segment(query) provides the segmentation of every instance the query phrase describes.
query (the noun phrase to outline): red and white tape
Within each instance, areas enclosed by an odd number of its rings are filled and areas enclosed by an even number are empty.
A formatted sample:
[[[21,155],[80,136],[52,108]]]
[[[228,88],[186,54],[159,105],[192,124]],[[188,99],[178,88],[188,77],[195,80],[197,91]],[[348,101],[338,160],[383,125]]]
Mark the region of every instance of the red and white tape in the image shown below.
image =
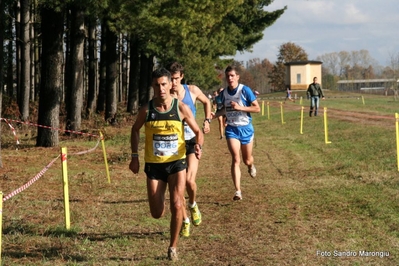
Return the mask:
[[[54,159],[44,168],[33,178],[25,184],[19,188],[10,193],[6,196],[3,198],[3,202],[5,202],[7,200],[20,193],[29,187],[34,183],[41,177],[45,174],[44,173],[51,167],[51,165],[61,156],[59,155]]]
[[[66,132],[76,134],[88,136],[99,137],[99,135],[89,133],[79,132],[81,131],[66,130],[58,128],[55,128],[48,126],[41,125],[29,122],[27,122],[16,120],[10,119],[0,118],[0,120],[3,120],[7,122],[7,124],[9,120],[10,121],[14,122],[28,125],[38,127],[54,130]]]
[[[93,151],[97,148],[99,144],[101,139],[98,139],[97,143],[96,143],[95,147],[92,148],[88,150],[84,151],[77,152],[75,153],[71,153],[71,155],[80,155],[88,153]]]
[[[7,119],[1,118],[0,117],[0,121],[3,120],[6,122],[12,131],[17,145],[20,144],[19,139],[18,141],[18,136],[17,136],[15,128],[9,123]]]
[[[59,155],[54,159],[44,168],[33,178],[25,184],[19,188],[8,194],[7,196],[3,197],[3,203],[7,200],[20,193],[29,187],[34,183],[41,177],[44,175],[44,174],[53,164],[61,155]],[[63,131],[82,135],[86,135],[96,137],[98,138],[96,145],[92,148],[88,150],[74,153],[71,153],[71,155],[79,155],[88,153],[93,151],[97,148],[99,144],[101,139],[100,136],[93,134],[74,131],[66,130],[61,130]],[[17,141],[17,144],[19,144],[18,138],[14,128],[12,126],[8,121],[19,122],[17,123],[22,123],[34,126],[46,128],[51,129],[60,130],[62,129],[57,129],[46,126],[42,126],[37,124],[9,119],[9,120],[4,118],[0,118],[0,121],[3,120],[7,123],[13,132],[14,135]]]
[[[9,199],[25,190],[26,189],[34,183],[41,177],[44,175],[44,174],[50,167],[61,155],[59,155],[54,159],[44,168],[33,178],[25,184],[19,188],[8,194],[7,196],[3,197],[3,202],[4,202]],[[71,153],[71,155],[80,155],[88,153],[94,151],[98,146],[100,142],[100,140],[99,138],[95,146],[95,147],[92,148],[88,150],[74,153]],[[66,160],[66,154],[62,154],[63,158],[61,159]]]

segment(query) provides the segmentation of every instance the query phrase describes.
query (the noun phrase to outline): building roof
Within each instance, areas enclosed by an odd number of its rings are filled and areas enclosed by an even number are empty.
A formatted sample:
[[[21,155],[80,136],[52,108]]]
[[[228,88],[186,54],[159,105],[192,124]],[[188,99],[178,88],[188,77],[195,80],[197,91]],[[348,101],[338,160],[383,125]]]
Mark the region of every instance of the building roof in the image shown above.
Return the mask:
[[[300,65],[315,64],[322,64],[322,61],[310,60],[306,61],[293,61],[285,63],[284,65]]]

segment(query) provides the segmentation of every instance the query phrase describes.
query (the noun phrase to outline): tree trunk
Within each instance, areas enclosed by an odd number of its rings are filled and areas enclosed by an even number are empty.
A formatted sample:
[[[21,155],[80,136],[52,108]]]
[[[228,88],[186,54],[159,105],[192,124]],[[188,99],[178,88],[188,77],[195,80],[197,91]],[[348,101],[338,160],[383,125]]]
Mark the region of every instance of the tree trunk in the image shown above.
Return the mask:
[[[155,55],[154,57],[153,55],[148,57],[148,66],[146,73],[147,73],[146,78],[147,76],[147,101],[148,101],[153,98],[154,93],[152,87],[151,88],[152,82],[152,74],[151,74],[155,69],[154,70],[155,62],[154,64]]]
[[[7,49],[7,79],[5,83],[6,83],[7,89],[7,94],[10,98],[10,100],[14,98],[16,94],[14,92],[14,64],[13,51],[12,42],[8,42]],[[9,23],[10,27],[9,32],[12,32],[12,23]],[[1,0],[3,1],[5,0]]]
[[[124,35],[121,33],[119,34],[118,43],[118,52],[119,56],[118,69],[118,102],[122,102],[123,100],[123,68],[124,70],[123,64],[124,60],[123,59],[123,39]]]
[[[88,24],[88,56],[89,60],[88,65],[88,94],[86,112],[87,116],[90,116],[95,109],[98,92],[97,89],[97,80],[98,76],[97,71],[98,62],[97,57],[97,45],[96,30],[97,26],[95,18],[90,18]]]
[[[126,45],[124,45],[125,49],[125,51],[123,54],[123,63],[124,61],[123,68],[124,70],[122,75],[123,77],[123,102],[126,103],[127,103],[128,90],[129,84],[130,62],[130,43],[128,37],[128,35],[126,35],[125,41]]]
[[[37,93],[36,95],[37,89],[37,84],[38,80],[36,79],[38,75],[37,74],[38,68],[36,64],[37,64],[38,60],[36,60],[36,53],[38,50],[37,44],[38,40],[37,29],[36,25],[37,23],[37,0],[33,0],[31,6],[31,11],[30,16],[31,20],[30,27],[29,32],[30,30],[30,67],[31,71],[30,82],[31,87],[30,90],[30,101],[32,102],[36,101]]]
[[[50,129],[39,127],[36,146],[48,147],[57,146],[59,142],[58,135],[60,106],[62,90],[62,81],[63,45],[64,21],[64,14],[61,10],[59,12],[43,7],[41,11],[42,25],[42,47],[43,51],[42,56],[42,77],[39,101],[39,109],[38,124],[44,126],[48,126],[53,129]]]
[[[64,92],[62,97],[61,102],[65,102],[69,100],[70,96],[70,90],[69,88],[71,77],[70,56],[71,54],[71,40],[70,42],[71,36],[71,28],[72,23],[71,12],[67,11],[65,15],[65,19],[64,40],[64,65],[62,76],[64,77],[63,82]]]
[[[34,96],[35,100],[38,97],[41,80],[40,71],[40,47],[39,42],[40,24],[36,21],[39,16],[38,13],[37,9],[38,3],[37,5],[37,0],[34,0],[35,2],[34,6],[35,10],[33,14],[34,16],[34,57],[32,58],[34,61],[34,89],[33,87],[34,92]]]
[[[31,61],[30,56],[30,9],[30,0],[20,0],[21,10],[20,28],[21,52],[20,65],[20,85],[19,104],[19,108],[21,116],[21,121],[27,121],[29,118],[29,99],[31,86],[30,83],[31,79],[30,74]]]
[[[2,116],[2,103],[3,83],[3,79],[4,75],[3,71],[4,57],[4,44],[5,24],[5,11],[4,13],[5,5],[4,0],[0,0],[0,119]],[[4,167],[3,166],[1,152],[1,137],[0,139],[0,168]],[[1,129],[2,123],[1,119],[0,121],[0,137],[2,134]]]
[[[105,109],[105,94],[106,88],[105,90],[106,84],[106,68],[107,64],[106,60],[107,48],[106,40],[107,32],[106,20],[103,20],[101,24],[101,38],[100,59],[100,63],[99,76],[100,74],[99,83],[99,92],[97,102],[97,107],[96,112],[99,113],[103,113]]]
[[[140,70],[139,89],[139,105],[142,106],[147,103],[149,99],[148,97],[149,83],[148,84],[149,75],[148,71],[149,67],[149,60],[147,56],[142,52],[141,51],[140,60]]]
[[[21,56],[21,46],[20,31],[21,33],[20,26],[20,2],[16,0],[16,3],[14,7],[15,17],[15,34],[16,38],[15,43],[15,73],[16,81],[15,79],[16,89],[16,94],[18,106],[20,106],[21,102],[21,83],[20,76],[21,64],[20,60]]]
[[[136,36],[131,36],[130,43],[130,61],[129,88],[128,93],[127,112],[135,114],[138,110],[139,105],[138,104],[139,87],[140,69],[140,53],[138,47],[138,42]]]
[[[82,113],[83,101],[84,71],[84,42],[85,36],[84,21],[85,17],[82,9],[73,6],[71,9],[71,17],[70,40],[69,69],[69,77],[67,89],[68,89],[68,97],[65,102],[66,103],[67,113],[66,130],[71,130],[76,131],[80,130]]]
[[[106,60],[107,63],[106,68],[106,105],[105,120],[112,124],[116,122],[115,119],[117,111],[117,79],[118,75],[117,68],[118,59],[117,52],[117,35],[108,28],[106,36],[106,47],[107,45]]]

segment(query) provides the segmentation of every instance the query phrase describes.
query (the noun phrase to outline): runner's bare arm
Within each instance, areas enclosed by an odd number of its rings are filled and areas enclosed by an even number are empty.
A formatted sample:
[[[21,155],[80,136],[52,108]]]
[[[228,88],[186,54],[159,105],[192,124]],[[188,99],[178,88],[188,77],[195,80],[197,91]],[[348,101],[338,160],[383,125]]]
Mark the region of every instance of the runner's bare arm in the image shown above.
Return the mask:
[[[251,104],[251,106],[241,106],[236,102],[231,102],[231,105],[235,110],[240,111],[252,113],[259,113],[260,111],[260,109],[259,104],[257,100],[254,100]]]
[[[147,105],[146,105],[141,108],[140,109],[135,122],[132,127],[131,132],[131,148],[132,154],[131,161],[129,167],[132,172],[136,174],[139,172],[140,165],[139,163],[138,152],[138,148],[140,137],[140,130],[143,125],[144,125],[146,117],[147,111]]]
[[[210,119],[212,118],[211,114],[212,104],[210,100],[208,98],[198,87],[194,85],[190,85],[189,88],[192,95],[194,95],[195,99],[195,100],[199,100],[203,105],[204,109],[205,119],[203,125],[203,131],[205,134],[210,132],[210,124],[208,120],[206,119]]]
[[[195,148],[196,152],[195,153],[197,158],[200,159],[202,152],[202,147],[204,142],[204,138],[203,134],[198,125],[189,107],[183,103],[179,101],[179,110],[182,121],[183,120],[186,122],[196,135],[196,143]]]
[[[212,104],[210,100],[208,98],[197,86],[193,86],[194,94],[197,95],[197,99],[204,105],[204,108],[205,118],[210,118],[211,116]]]

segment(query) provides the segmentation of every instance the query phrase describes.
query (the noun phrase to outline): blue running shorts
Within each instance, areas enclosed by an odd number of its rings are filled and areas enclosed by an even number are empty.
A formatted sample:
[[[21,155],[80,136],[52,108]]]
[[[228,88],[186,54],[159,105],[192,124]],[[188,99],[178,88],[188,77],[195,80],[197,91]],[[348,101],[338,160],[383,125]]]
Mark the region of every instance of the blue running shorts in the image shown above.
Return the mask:
[[[242,145],[248,144],[251,143],[254,137],[254,129],[252,124],[247,124],[249,125],[236,127],[228,125],[225,130],[225,133],[226,139],[238,139]]]

